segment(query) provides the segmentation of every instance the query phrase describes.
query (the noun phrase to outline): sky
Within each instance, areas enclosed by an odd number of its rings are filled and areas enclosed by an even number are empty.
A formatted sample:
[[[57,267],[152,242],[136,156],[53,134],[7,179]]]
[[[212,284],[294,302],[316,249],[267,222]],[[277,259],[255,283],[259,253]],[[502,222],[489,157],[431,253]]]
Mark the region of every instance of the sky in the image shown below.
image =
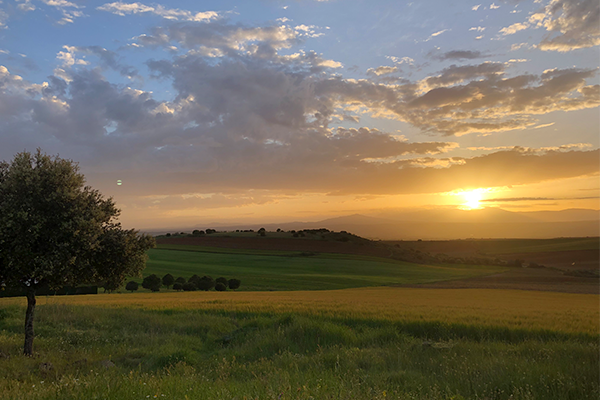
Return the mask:
[[[349,214],[397,209],[497,207],[511,211],[560,210],[570,208],[599,209],[600,127],[600,5],[597,0],[524,0],[466,1],[308,0],[123,2],[48,0],[0,0],[0,160],[10,161],[17,152],[41,150],[77,162],[89,185],[114,198],[124,226],[144,229],[205,223],[308,221]]]

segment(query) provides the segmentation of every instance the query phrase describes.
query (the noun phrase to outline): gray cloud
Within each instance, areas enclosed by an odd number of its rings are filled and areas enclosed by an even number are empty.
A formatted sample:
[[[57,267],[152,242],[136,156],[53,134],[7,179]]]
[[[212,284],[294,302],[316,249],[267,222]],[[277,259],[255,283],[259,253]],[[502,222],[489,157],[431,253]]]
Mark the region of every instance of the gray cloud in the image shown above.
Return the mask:
[[[99,66],[129,73],[116,54],[99,47],[67,47],[61,56],[63,70],[41,84],[32,84],[11,74],[6,68],[0,69],[0,131],[4,140],[0,157],[9,158],[16,152],[41,146],[46,151],[86,162],[88,176],[102,188],[118,176],[129,183],[122,188],[123,193],[153,195],[260,190],[286,190],[294,192],[373,193],[421,193],[445,191],[458,188],[522,184],[598,173],[598,151],[547,151],[535,153],[512,150],[469,159],[443,158],[438,155],[456,146],[444,141],[411,142],[369,127],[350,129],[339,121],[359,122],[362,114],[400,119],[426,132],[448,135],[521,129],[535,124],[534,115],[560,110],[567,111],[600,105],[599,87],[586,84],[596,71],[575,69],[549,70],[540,75],[507,76],[504,63],[452,66],[420,81],[403,80],[388,84],[384,81],[344,79],[335,63],[314,52],[279,52],[303,41],[293,29],[283,26],[251,27],[219,20],[198,24],[176,22],[136,39],[147,46],[180,46],[186,53],[146,63],[153,75],[171,83],[176,94],[171,101],[158,101],[148,92],[108,82],[99,68],[77,61],[76,52],[97,56]]]
[[[543,20],[539,21],[546,29],[549,32],[539,44],[539,48],[543,50],[551,50],[564,52],[581,48],[586,48],[600,45],[600,6],[596,0],[553,0],[546,9],[545,15]]]
[[[488,55],[479,51],[461,50],[454,50],[435,55],[432,57],[439,60],[459,60],[483,58],[488,56]]]

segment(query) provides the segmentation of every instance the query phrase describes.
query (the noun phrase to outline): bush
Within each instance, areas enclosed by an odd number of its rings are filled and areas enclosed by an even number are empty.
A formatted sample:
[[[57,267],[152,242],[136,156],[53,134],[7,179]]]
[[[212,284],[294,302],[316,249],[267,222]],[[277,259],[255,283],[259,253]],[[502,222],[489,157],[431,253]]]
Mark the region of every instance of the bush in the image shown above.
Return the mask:
[[[209,276],[203,276],[198,282],[198,289],[201,290],[207,291],[215,287],[215,282],[213,278]]]
[[[150,290],[153,292],[155,292],[159,291],[162,284],[161,278],[154,274],[153,274],[143,279],[142,286],[142,287]]]
[[[221,283],[227,287],[228,287],[228,281],[227,279],[223,277],[220,277],[215,280],[216,283]]]
[[[227,289],[227,288],[223,283],[219,282],[217,284],[216,282],[215,289],[217,291],[226,291]]]
[[[179,291],[183,290],[183,284],[178,282],[177,282],[173,284],[173,289],[177,291]]]
[[[197,290],[197,286],[193,283],[192,282],[188,282],[182,285],[183,292],[184,291],[195,291]]]
[[[172,285],[173,285],[175,281],[173,276],[172,275],[168,273],[169,274],[164,275],[162,279],[162,284],[168,288]]]
[[[195,236],[200,236],[205,235],[205,232],[202,230],[193,230],[192,235]]]
[[[230,289],[235,290],[239,288],[241,284],[241,281],[238,279],[231,279],[228,281],[228,285]]]
[[[193,276],[189,278],[187,282],[190,283],[194,284],[196,287],[197,290],[199,284],[200,278],[198,275],[194,274]]]
[[[133,291],[137,291],[139,287],[138,283],[134,281],[131,281],[127,283],[125,289],[132,292],[133,294]]]

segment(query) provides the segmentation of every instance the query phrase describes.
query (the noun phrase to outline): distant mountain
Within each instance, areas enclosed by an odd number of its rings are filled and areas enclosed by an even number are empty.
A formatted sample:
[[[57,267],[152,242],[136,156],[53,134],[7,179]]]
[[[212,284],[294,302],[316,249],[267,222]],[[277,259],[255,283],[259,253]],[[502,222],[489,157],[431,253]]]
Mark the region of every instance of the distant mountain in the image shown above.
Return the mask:
[[[600,210],[580,209],[565,209],[567,210],[555,211],[540,211],[523,213],[536,220],[547,222],[562,222],[583,221],[600,220]]]
[[[347,231],[366,238],[387,240],[444,239],[478,238],[542,238],[600,236],[600,210],[572,209],[558,211],[512,212],[496,208],[487,208],[478,210],[438,209],[424,210],[400,210],[380,212],[372,216],[357,214],[332,218],[314,222],[286,222],[275,224],[264,224],[246,223],[222,225],[214,224],[198,227],[164,230],[154,230],[153,234],[179,231],[190,232],[194,229],[204,229],[208,227],[226,231],[233,231],[237,229],[258,229],[262,226],[269,231],[274,231],[279,228],[287,231],[293,230],[325,228],[335,231]]]

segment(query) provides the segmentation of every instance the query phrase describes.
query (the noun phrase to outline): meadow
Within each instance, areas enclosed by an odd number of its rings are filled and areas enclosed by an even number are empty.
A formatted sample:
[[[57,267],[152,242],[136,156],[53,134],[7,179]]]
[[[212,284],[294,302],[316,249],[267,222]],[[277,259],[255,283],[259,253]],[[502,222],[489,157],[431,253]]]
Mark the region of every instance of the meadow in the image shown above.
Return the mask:
[[[425,283],[443,280],[460,279],[473,276],[494,274],[507,269],[501,267],[461,265],[422,265],[375,257],[327,253],[316,254],[304,252],[242,249],[229,249],[179,245],[160,245],[148,252],[149,258],[144,275],[156,274],[160,276],[170,273],[175,277],[182,276],[186,279],[195,274],[202,276],[209,275],[214,277],[238,278],[242,280],[241,291],[296,290],[326,290],[359,287],[404,284]]]
[[[0,391],[6,399],[137,399],[153,398],[192,399],[319,399],[596,399],[600,395],[598,381],[598,295],[589,295],[524,291],[387,288],[380,287],[326,291],[145,293],[50,297],[39,298],[36,329],[35,358],[21,357],[24,298],[0,299]]]

